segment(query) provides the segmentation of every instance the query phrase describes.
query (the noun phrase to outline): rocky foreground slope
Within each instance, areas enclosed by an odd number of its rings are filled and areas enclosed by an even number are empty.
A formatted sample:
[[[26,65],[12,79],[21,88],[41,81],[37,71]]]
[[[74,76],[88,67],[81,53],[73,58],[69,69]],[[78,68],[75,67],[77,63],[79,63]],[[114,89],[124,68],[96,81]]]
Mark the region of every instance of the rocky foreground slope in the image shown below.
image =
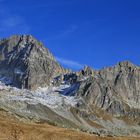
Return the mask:
[[[111,137],[100,137],[93,135],[87,134],[89,133],[85,133],[78,131],[69,130],[62,128],[58,128],[60,127],[53,126],[46,124],[36,124],[19,122],[18,120],[14,119],[14,117],[7,117],[6,114],[4,115],[0,115],[0,139],[5,140],[139,140],[139,138],[131,137],[119,137],[115,138]]]
[[[89,133],[84,133],[79,131],[75,131],[57,127],[55,126],[50,125],[43,123],[45,124],[40,124],[24,123],[17,120],[13,117],[9,116],[8,118],[5,113],[5,115],[0,115],[0,139],[5,140],[139,140],[139,138],[133,137],[119,137],[115,138],[111,137],[100,137],[93,135],[87,134]]]
[[[100,70],[94,70],[86,66],[84,69],[77,72],[66,70],[59,65],[47,49],[39,42],[30,35],[25,35],[23,36],[13,36],[7,39],[2,39],[0,42],[0,106],[1,110],[13,115],[19,120],[28,122],[45,123],[45,122],[50,124],[59,126],[88,132],[92,134],[110,136],[133,136],[137,137],[140,136],[140,67],[134,65],[127,61],[121,62],[114,66]]]

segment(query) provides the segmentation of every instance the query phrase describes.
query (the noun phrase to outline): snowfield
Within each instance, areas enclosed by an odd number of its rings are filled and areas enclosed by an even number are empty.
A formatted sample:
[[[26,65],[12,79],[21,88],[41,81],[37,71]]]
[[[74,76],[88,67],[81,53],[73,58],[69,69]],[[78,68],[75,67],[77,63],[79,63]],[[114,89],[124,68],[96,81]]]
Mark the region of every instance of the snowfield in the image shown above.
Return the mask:
[[[6,86],[4,83],[0,82],[0,90],[3,91],[9,91],[5,93],[7,94],[3,93],[5,92],[0,92],[0,96],[4,98],[4,100],[21,101],[25,101],[29,104],[39,104],[39,103],[44,105],[50,108],[59,108],[64,106],[73,106],[73,107],[77,104],[78,100],[75,96],[69,96],[64,94],[60,94],[64,92],[65,94],[65,89],[68,93],[68,90],[72,91],[74,87],[70,85],[62,85],[58,87],[53,87],[39,88],[35,91],[23,90],[18,89],[14,87]]]

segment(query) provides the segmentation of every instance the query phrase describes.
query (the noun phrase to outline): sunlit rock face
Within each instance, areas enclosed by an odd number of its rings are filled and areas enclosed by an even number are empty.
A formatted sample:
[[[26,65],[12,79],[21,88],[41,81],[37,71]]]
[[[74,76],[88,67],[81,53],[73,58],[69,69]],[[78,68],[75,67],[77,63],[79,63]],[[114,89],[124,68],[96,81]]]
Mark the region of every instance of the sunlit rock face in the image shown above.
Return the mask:
[[[22,36],[16,35],[6,39],[0,40],[0,76],[4,78],[8,79],[7,84],[10,84],[19,88],[35,89],[40,86],[41,87],[43,87],[49,85],[50,83],[51,78],[63,71],[62,69],[55,60],[47,48],[44,47],[43,44],[38,41],[30,35],[24,35]]]
[[[140,113],[140,67],[134,65],[127,61],[119,63],[118,64],[112,67],[101,69],[103,70],[95,71],[94,74],[94,78],[91,78],[81,83],[79,92],[77,92],[78,96],[82,96],[86,102],[90,105],[94,104],[95,105],[105,110],[114,116],[119,116],[117,117],[124,116],[132,116],[139,117]]]

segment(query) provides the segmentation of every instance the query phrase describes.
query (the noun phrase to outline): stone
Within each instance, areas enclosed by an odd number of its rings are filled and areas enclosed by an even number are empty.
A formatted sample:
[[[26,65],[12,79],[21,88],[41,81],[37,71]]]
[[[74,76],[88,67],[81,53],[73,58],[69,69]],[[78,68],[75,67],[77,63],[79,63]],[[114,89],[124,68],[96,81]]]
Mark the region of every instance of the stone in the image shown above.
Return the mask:
[[[57,63],[52,55],[48,50],[48,49],[43,46],[43,44],[38,41],[33,37],[30,35],[24,35],[20,36],[18,35],[14,35],[7,39],[4,39],[0,41],[0,76],[2,77],[6,77],[11,80],[11,85],[19,88],[34,89],[39,88],[37,87],[42,87],[50,85],[51,78],[63,72],[63,68]]]

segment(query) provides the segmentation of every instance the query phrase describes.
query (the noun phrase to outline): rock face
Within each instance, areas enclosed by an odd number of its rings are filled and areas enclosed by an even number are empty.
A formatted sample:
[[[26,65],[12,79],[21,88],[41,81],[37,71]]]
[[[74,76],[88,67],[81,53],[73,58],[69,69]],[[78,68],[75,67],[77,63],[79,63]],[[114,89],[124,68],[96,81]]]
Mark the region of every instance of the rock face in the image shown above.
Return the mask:
[[[38,87],[46,86],[50,84],[50,82],[51,78],[60,73],[62,73],[63,69],[61,67],[55,60],[48,50],[48,49],[43,46],[40,42],[35,39],[30,35],[26,35],[20,36],[16,35],[6,39],[0,40],[0,74],[1,78],[7,82],[12,85],[19,88],[35,89]]]
[[[113,67],[107,68],[105,68],[99,71],[95,71],[95,73],[94,78],[89,79],[82,83],[81,86],[80,93],[79,91],[78,96],[83,96],[86,101],[90,104],[94,104],[99,107],[107,111],[113,115],[115,116],[134,115],[130,110],[135,108],[140,109],[140,71],[140,67],[138,67],[134,65],[127,61],[119,63]],[[136,113],[135,111],[135,115],[140,115],[140,111],[139,109],[139,114],[138,112]]]

